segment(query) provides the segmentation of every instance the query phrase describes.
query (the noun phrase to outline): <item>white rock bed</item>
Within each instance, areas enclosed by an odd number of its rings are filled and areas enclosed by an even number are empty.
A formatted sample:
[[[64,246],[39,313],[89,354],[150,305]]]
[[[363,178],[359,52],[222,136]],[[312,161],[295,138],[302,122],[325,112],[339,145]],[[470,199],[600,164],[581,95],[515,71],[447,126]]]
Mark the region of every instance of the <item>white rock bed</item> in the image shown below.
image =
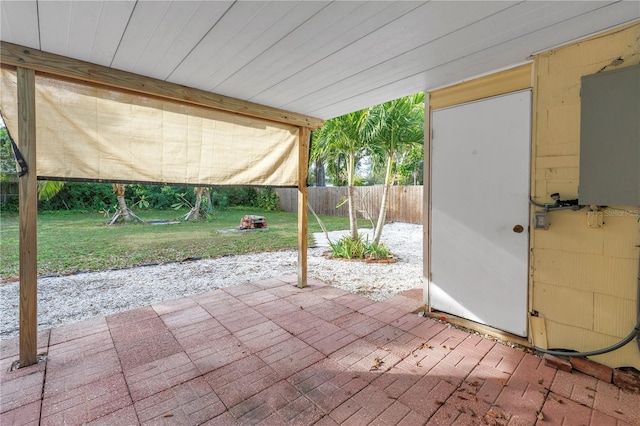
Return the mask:
[[[78,274],[69,276],[38,278],[38,313],[39,329],[46,329],[95,317],[108,315],[163,301],[201,293],[238,284],[296,273],[297,251],[280,251],[259,253],[193,261]],[[404,291],[422,286],[422,226],[402,223],[393,223],[385,226],[381,240],[398,258],[397,263],[381,264],[326,259],[321,254],[328,249],[319,245],[324,245],[322,236],[318,236],[319,247],[308,249],[308,276],[348,291],[379,301]],[[0,340],[18,336],[18,282],[11,282],[0,285]],[[330,233],[333,242],[346,231]]]

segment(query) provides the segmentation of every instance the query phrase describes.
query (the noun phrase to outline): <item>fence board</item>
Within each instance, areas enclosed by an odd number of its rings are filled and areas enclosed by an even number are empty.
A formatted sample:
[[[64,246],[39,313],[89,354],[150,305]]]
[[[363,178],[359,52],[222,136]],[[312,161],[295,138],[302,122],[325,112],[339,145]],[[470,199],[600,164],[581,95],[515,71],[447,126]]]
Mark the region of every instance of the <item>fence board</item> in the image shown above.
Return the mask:
[[[386,222],[400,222],[422,224],[423,194],[423,185],[415,186],[391,186],[389,192]],[[333,216],[348,216],[347,195],[347,187],[308,187],[308,202],[317,214]],[[356,209],[360,218],[370,217],[375,222],[378,216],[383,192],[383,186],[364,186],[355,188]],[[290,212],[297,212],[297,190],[293,188],[276,188],[275,190],[280,199],[280,207],[284,210]]]

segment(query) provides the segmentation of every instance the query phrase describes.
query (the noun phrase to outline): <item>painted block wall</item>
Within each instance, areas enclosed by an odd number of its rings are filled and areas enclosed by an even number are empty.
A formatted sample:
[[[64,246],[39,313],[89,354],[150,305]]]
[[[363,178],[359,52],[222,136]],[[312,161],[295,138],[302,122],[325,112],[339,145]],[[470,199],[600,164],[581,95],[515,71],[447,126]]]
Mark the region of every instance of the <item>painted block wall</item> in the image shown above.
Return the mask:
[[[601,348],[618,342],[632,330],[636,322],[638,271],[640,237],[639,206],[611,206],[605,212],[605,224],[601,229],[587,228],[587,209],[575,212],[566,210],[548,213],[551,225],[549,230],[531,230],[531,308],[544,316],[548,348],[566,348],[583,351]],[[640,63],[640,23],[637,22],[563,47],[539,54],[534,57],[534,94],[532,140],[532,195],[537,202],[552,202],[549,195],[558,191],[563,199],[578,198],[580,134],[580,85],[582,76],[633,65]],[[640,369],[640,352],[634,340],[618,351],[590,358],[611,367],[631,366]],[[611,63],[619,58],[624,61],[620,64]]]

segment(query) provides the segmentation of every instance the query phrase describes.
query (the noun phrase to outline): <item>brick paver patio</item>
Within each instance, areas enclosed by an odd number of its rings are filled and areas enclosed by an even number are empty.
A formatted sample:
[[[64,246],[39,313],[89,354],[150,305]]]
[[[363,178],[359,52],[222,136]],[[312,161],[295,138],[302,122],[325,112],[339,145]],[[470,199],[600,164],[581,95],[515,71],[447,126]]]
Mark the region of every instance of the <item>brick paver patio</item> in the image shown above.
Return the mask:
[[[547,367],[537,357],[412,313],[422,302],[401,295],[379,303],[312,280],[306,290],[294,287],[295,277],[289,276],[222,289],[40,332],[39,351],[47,353],[47,362],[10,372],[10,365],[18,357],[17,338],[1,342],[0,425],[60,425],[64,424],[125,425],[147,424],[206,425],[260,424],[269,425],[536,425],[640,425],[640,396],[580,373],[568,373]]]

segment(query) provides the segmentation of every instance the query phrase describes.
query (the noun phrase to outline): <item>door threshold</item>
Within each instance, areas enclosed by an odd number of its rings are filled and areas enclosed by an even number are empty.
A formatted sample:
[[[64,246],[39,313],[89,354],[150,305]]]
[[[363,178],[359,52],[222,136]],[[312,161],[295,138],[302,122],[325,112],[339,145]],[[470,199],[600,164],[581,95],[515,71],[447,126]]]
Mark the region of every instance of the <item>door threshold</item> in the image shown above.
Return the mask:
[[[444,312],[437,311],[424,312],[425,317],[428,317],[443,321],[457,327],[476,332],[484,336],[503,343],[512,343],[516,345],[521,346],[527,349],[532,349],[533,345],[526,338],[483,324]]]

